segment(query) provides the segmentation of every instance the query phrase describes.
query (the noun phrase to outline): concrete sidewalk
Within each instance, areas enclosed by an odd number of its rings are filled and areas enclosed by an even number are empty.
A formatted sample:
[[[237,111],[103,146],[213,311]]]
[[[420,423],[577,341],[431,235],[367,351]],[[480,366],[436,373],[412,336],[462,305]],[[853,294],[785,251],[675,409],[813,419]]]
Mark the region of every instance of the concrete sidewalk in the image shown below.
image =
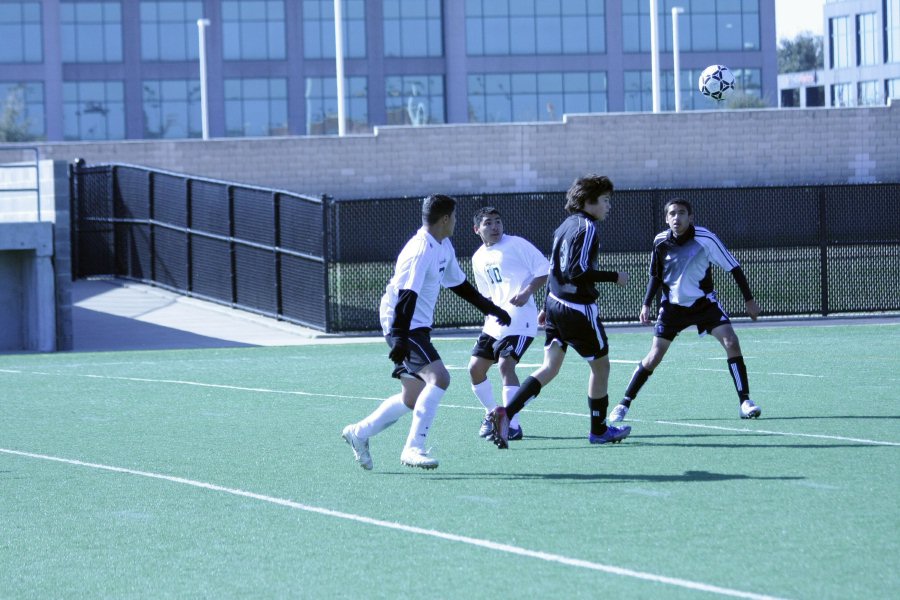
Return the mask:
[[[93,351],[276,346],[357,341],[368,341],[381,338],[335,336],[240,310],[175,294],[152,286],[118,280],[77,280],[72,285],[73,307],[73,350],[78,351]]]

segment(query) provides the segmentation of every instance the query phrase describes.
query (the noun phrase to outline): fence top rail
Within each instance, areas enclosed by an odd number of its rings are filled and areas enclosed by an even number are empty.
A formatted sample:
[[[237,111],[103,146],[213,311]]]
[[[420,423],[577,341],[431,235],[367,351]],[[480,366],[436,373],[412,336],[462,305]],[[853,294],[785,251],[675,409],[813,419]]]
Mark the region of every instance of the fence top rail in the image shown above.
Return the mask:
[[[96,163],[98,164],[85,165],[81,168],[89,169],[96,168],[128,168],[152,173],[184,178],[192,181],[196,181],[240,188],[244,189],[278,194],[292,197],[316,203],[323,203],[323,198],[288,190],[254,185],[188,174],[126,163]]]

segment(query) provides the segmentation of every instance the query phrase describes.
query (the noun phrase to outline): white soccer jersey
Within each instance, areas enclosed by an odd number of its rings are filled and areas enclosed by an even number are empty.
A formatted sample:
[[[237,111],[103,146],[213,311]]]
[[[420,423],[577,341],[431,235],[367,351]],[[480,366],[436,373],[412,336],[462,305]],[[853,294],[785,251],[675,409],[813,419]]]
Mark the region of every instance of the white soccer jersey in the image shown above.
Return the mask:
[[[714,233],[703,227],[695,227],[693,238],[681,244],[676,243],[668,231],[658,234],[654,241],[654,252],[651,261],[651,275],[659,277],[665,286],[664,293],[672,304],[690,307],[695,301],[713,291],[712,277],[709,265],[714,264],[729,272],[740,266],[738,261],[729,251]]]
[[[510,326],[501,326],[494,317],[489,315],[485,319],[483,332],[498,340],[508,335],[518,335],[535,337],[537,332],[537,309],[532,296],[522,308],[512,305],[509,300],[523,289],[536,277],[548,275],[550,263],[540,251],[524,238],[504,234],[499,242],[489,247],[483,245],[473,254],[472,265],[476,284],[479,291],[509,313],[512,320]]]
[[[423,225],[407,243],[401,251],[396,263],[394,275],[388,283],[380,304],[380,317],[383,333],[388,334],[393,323],[395,310],[400,290],[407,289],[417,293],[415,309],[410,325],[410,330],[425,327],[430,328],[433,324],[434,309],[441,287],[454,287],[461,284],[466,278],[457,261],[455,251],[449,238],[438,242]]]

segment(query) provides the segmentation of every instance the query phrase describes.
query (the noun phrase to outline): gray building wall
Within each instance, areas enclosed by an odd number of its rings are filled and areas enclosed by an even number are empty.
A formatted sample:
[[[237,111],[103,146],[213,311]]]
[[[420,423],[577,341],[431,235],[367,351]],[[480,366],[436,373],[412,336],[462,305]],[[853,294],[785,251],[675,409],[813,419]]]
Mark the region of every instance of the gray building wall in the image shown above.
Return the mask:
[[[312,194],[327,194],[340,198],[419,196],[435,192],[459,194],[564,190],[580,173],[597,172],[609,175],[619,188],[717,187],[882,182],[900,182],[900,104],[889,107],[831,109],[708,111],[659,113],[568,115],[562,123],[432,126],[413,128],[383,126],[370,135],[241,139],[48,143],[40,146],[42,157],[65,161],[83,157],[88,164],[125,163]]]

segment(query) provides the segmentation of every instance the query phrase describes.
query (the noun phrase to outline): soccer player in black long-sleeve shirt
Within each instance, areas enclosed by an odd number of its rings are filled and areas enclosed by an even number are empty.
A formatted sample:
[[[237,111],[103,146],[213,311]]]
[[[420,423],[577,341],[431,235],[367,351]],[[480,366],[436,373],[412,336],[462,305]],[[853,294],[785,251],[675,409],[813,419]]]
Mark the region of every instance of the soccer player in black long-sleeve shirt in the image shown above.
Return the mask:
[[[525,404],[533,398],[559,373],[569,345],[589,363],[588,401],[591,417],[589,441],[595,444],[618,442],[628,436],[631,428],[606,426],[605,419],[608,403],[607,386],[610,367],[608,340],[598,313],[596,282],[609,282],[625,287],[629,273],[597,270],[599,246],[597,222],[605,219],[611,208],[612,182],[605,176],[589,175],[576,180],[567,192],[565,209],[570,215],[556,230],[550,259],[549,290],[544,310],[546,333],[543,365],[523,382],[507,407],[498,407],[489,414],[493,425],[492,441],[501,449],[507,448],[509,419],[524,408]]]
[[[650,278],[640,314],[641,324],[651,324],[651,304],[658,291],[663,291],[651,349],[635,370],[622,400],[609,415],[609,423],[621,422],[641,388],[662,360],[672,342],[679,332],[692,325],[696,327],[700,336],[708,333],[718,340],[726,351],[729,370],[738,396],[740,418],[747,419],[760,417],[761,410],[750,398],[747,374],[739,341],[727,314],[719,303],[713,284],[711,265],[716,264],[732,274],[744,298],[747,312],[753,321],[757,319],[760,309],[753,297],[747,280],[738,262],[714,233],[705,228],[693,226],[693,213],[691,205],[683,199],[674,198],[666,203],[664,211],[669,229],[656,235],[650,263]]]

